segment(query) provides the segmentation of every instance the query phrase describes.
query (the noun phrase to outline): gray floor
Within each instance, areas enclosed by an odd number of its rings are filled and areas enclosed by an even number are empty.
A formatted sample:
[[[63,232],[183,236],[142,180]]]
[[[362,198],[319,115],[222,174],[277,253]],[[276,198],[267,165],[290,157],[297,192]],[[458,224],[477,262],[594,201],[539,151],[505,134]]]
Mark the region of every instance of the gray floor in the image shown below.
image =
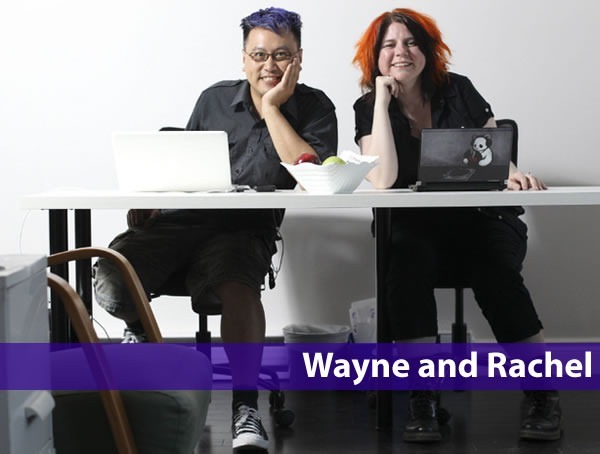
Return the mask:
[[[390,431],[377,431],[374,427],[374,411],[368,408],[366,396],[364,392],[286,392],[286,407],[295,411],[296,420],[291,429],[276,429],[269,415],[268,392],[261,392],[260,408],[271,442],[270,453],[286,454],[329,453],[392,453],[415,454],[433,453],[548,454],[552,453],[595,454],[600,453],[600,392],[561,392],[564,417],[564,426],[563,438],[556,442],[523,442],[518,439],[518,422],[521,393],[504,391],[488,392],[443,392],[442,403],[452,412],[452,419],[444,432],[442,443],[424,445],[403,443],[401,435],[406,405],[406,393],[396,393],[394,400],[394,426]],[[230,410],[230,392],[214,392],[204,435],[196,453],[214,454],[231,453]]]

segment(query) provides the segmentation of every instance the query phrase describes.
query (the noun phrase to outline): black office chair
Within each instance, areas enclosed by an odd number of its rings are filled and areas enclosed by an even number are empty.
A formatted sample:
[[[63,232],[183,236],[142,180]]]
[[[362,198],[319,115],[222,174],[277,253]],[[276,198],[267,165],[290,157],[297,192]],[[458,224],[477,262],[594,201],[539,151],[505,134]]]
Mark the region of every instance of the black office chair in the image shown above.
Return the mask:
[[[258,386],[270,390],[269,400],[271,412],[275,423],[281,427],[288,427],[292,425],[295,419],[295,414],[290,410],[284,408],[285,400],[285,395],[280,389],[277,371],[267,368],[261,368],[261,376],[269,376],[268,380],[259,376]],[[208,316],[222,315],[222,303],[214,293],[209,292],[203,300],[192,300],[192,310],[198,314],[198,330],[195,337],[199,348],[210,358],[210,350],[209,345],[212,340],[211,333],[208,329]],[[191,297],[184,284],[185,272],[177,273],[158,291],[150,295],[151,299],[161,296],[182,296]],[[220,375],[230,375],[231,371],[227,365],[213,365],[213,372]],[[177,127],[163,127],[159,131],[182,131],[185,129]]]
[[[443,275],[439,276],[438,281],[434,288],[445,289],[454,289],[455,295],[455,315],[451,330],[451,339],[453,343],[467,343],[467,326],[464,317],[464,289],[470,287],[469,278],[459,263],[457,266],[448,266],[444,268]],[[513,136],[511,154],[511,161],[517,166],[518,154],[518,127],[516,122],[511,119],[500,119],[496,121],[498,127],[508,128],[512,128],[513,132]]]

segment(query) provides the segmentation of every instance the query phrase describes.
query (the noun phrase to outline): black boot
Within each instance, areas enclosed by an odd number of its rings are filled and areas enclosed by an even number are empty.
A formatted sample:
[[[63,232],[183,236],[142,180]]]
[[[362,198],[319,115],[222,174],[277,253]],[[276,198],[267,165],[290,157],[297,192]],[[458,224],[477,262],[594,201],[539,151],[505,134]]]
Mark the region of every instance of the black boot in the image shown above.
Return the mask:
[[[440,424],[445,424],[449,418],[448,412],[444,410],[440,411],[439,404],[439,392],[429,391],[411,391],[409,398],[409,413],[403,436],[404,441],[411,442],[433,442],[440,441],[442,437],[440,430]]]
[[[525,398],[523,402],[523,418],[520,430],[520,438],[532,440],[545,440],[550,441],[560,439],[561,435],[562,412],[560,406],[558,391],[525,391]]]

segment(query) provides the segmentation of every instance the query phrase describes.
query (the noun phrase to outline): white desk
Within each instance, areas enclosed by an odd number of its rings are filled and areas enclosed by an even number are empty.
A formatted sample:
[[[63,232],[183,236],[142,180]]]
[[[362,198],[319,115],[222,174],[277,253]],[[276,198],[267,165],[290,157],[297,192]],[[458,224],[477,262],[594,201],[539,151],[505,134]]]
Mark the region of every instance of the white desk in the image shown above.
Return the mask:
[[[600,186],[587,187],[555,187],[546,191],[458,192],[424,192],[418,193],[407,190],[359,190],[352,194],[320,195],[307,193],[300,191],[282,191],[259,193],[250,192],[238,193],[141,193],[130,192],[73,190],[51,191],[27,196],[22,199],[22,207],[26,209],[118,209],[141,208],[195,208],[199,209],[222,208],[226,209],[247,208],[387,208],[391,207],[496,206],[521,205],[526,206],[589,205],[600,205]]]
[[[375,208],[377,263],[377,305],[379,314],[384,314],[382,281],[379,277],[385,263],[386,246],[389,233],[389,208],[430,207],[529,206],[551,206],[600,205],[600,187],[558,187],[543,191],[461,192],[443,192],[417,193],[407,190],[359,190],[352,194],[324,195],[309,194],[298,191],[279,191],[272,193],[129,193],[107,191],[61,190],[27,196],[21,201],[24,209],[48,209],[50,217],[50,253],[68,249],[68,225],[67,210],[75,209],[75,247],[90,246],[91,236],[91,209],[165,208],[195,209],[284,208],[288,209],[329,208]],[[59,306],[52,306],[52,338],[54,342],[66,341],[70,335],[66,315]],[[91,312],[91,290],[90,273],[91,263],[82,263],[77,268],[77,285],[78,289]],[[378,393],[377,426],[382,427],[390,426],[391,418],[391,404],[388,392]],[[386,335],[386,317],[380,315],[378,319],[378,340],[382,342],[389,341]],[[68,270],[65,266],[61,268],[52,268],[54,272],[68,279]]]

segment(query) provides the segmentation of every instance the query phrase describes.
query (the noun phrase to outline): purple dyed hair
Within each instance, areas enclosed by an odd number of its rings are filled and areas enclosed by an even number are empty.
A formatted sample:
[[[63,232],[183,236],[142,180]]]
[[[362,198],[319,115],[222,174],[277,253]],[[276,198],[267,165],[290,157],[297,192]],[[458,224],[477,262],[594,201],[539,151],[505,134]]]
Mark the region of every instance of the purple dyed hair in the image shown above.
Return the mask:
[[[291,32],[296,40],[299,48],[301,47],[301,30],[302,24],[300,16],[296,13],[281,8],[271,7],[257,11],[242,19],[240,26],[243,31],[243,41],[245,46],[247,38],[251,30],[255,28],[262,28],[267,29],[279,35]]]

